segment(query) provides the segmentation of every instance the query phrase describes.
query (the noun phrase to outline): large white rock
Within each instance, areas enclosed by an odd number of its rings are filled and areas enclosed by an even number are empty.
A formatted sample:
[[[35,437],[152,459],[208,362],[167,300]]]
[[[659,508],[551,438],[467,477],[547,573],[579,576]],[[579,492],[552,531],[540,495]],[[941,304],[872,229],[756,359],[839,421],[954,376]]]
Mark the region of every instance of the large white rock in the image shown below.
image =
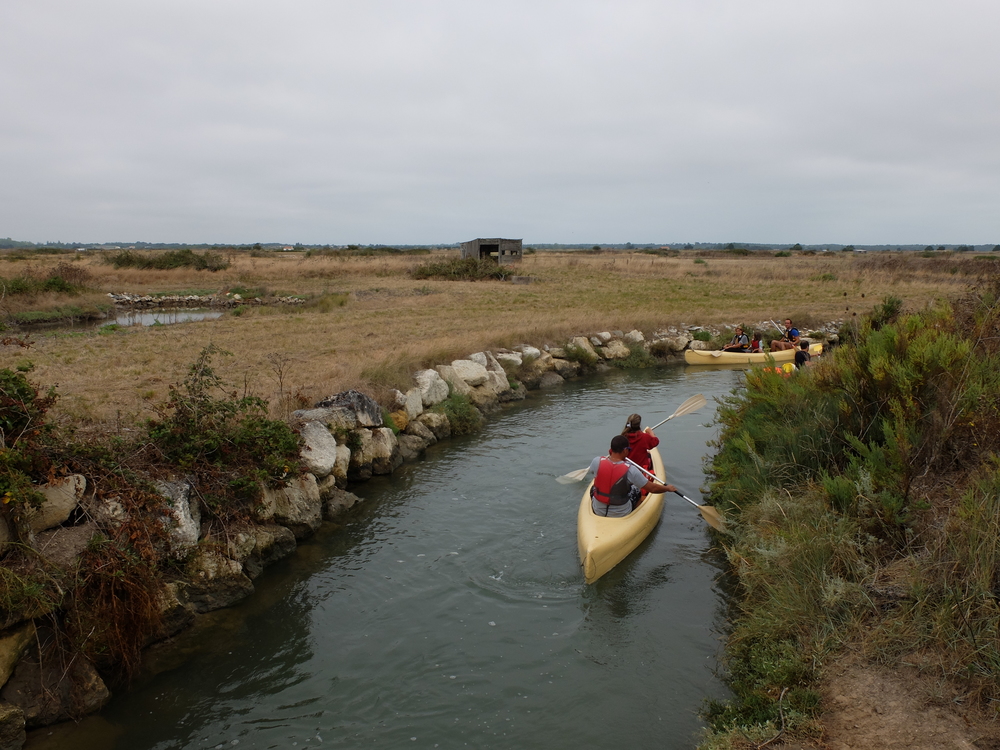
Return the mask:
[[[172,550],[177,557],[183,557],[189,549],[197,545],[200,537],[201,527],[200,507],[197,501],[192,502],[190,497],[192,487],[190,482],[183,481],[160,481],[155,483],[156,490],[168,500],[169,518],[167,525],[170,536]]]
[[[456,393],[460,395],[469,395],[473,387],[463,379],[458,373],[452,365],[437,365],[436,369],[440,376],[450,388],[450,392]]]
[[[485,365],[467,359],[465,360],[454,360],[451,365],[458,377],[472,387],[483,385],[487,379],[487,371]]]
[[[626,359],[631,355],[631,351],[623,341],[615,339],[608,342],[605,346],[600,348],[600,354],[606,359]]]
[[[436,370],[432,369],[420,370],[412,376],[420,392],[423,407],[430,407],[448,398],[450,392],[447,384]]]
[[[496,355],[496,358],[501,365],[507,372],[515,371],[522,366],[522,357],[520,353],[514,352],[510,352],[508,353],[500,353]]]
[[[487,366],[487,357],[485,352],[478,352],[469,355],[468,360],[472,361],[485,367]]]
[[[409,389],[405,395],[404,411],[405,410],[409,420],[415,420],[423,411],[422,393],[418,387]]]
[[[312,474],[308,473],[288,482],[279,489],[265,489],[265,504],[274,508],[272,517],[275,523],[290,529],[298,540],[308,536],[319,528],[322,518],[322,504],[316,480]]]
[[[79,504],[83,496],[86,486],[86,479],[82,475],[74,474],[34,488],[44,496],[45,500],[40,508],[32,510],[29,519],[29,524],[33,532],[37,533],[64,523]]]
[[[629,343],[641,343],[645,341],[645,336],[635,328],[624,335],[624,340]]]
[[[523,345],[519,348],[524,358],[536,359],[541,356],[542,352],[541,350],[533,346],[527,345]]]
[[[711,349],[711,342],[697,340],[691,340],[688,346],[691,350],[702,351],[706,351]]]
[[[308,471],[318,479],[328,476],[333,470],[337,457],[337,441],[324,424],[317,422],[308,422],[301,427],[299,431],[303,441],[303,446],[300,451],[300,455]]]

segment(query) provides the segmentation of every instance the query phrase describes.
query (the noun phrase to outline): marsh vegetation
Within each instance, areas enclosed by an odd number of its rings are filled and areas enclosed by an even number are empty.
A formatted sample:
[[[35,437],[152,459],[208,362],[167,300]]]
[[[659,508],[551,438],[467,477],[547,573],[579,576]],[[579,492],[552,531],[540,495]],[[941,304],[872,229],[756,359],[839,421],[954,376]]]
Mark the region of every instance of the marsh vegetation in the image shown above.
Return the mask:
[[[29,314],[56,313],[69,303],[80,309],[107,303],[107,292],[157,294],[253,290],[255,295],[296,295],[307,299],[303,307],[246,307],[215,322],[116,330],[110,335],[76,331],[35,333],[33,349],[8,356],[31,360],[38,382],[60,384],[59,414],[84,422],[123,424],[153,416],[151,405],[166,398],[169,383],[182,381],[187,365],[210,343],[233,353],[223,374],[267,401],[274,416],[349,387],[378,388],[407,386],[413,370],[487,348],[522,343],[562,343],[568,336],[607,329],[655,331],[669,325],[699,325],[790,317],[805,328],[831,320],[850,320],[890,293],[915,308],[955,294],[991,264],[968,254],[920,258],[911,253],[825,254],[776,257],[770,254],[737,255],[691,250],[667,256],[619,252],[540,252],[526,256],[515,272],[533,278],[531,285],[413,277],[418,268],[457,259],[458,251],[435,251],[429,254],[341,255],[274,253],[259,258],[248,252],[229,252],[228,267],[212,272],[187,267],[152,269],[108,265],[98,253],[73,256],[0,255],[0,275],[8,290],[0,304],[7,321]],[[69,268],[85,281],[70,293],[37,288],[29,294],[10,294],[11,278],[46,279]],[[284,362],[280,379],[271,361],[275,354]]]

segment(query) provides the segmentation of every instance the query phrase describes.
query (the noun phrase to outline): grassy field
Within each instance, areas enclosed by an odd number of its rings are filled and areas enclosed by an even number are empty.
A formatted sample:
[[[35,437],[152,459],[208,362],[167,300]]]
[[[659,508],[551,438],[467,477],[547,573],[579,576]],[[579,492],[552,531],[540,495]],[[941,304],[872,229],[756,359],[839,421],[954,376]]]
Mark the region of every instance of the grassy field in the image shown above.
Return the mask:
[[[748,323],[790,317],[804,328],[866,312],[889,293],[901,298],[910,309],[921,309],[936,298],[954,296],[995,259],[991,256],[945,255],[924,258],[912,253],[825,253],[784,257],[687,251],[668,257],[638,253],[539,252],[525,257],[517,273],[532,277],[532,283],[415,280],[410,273],[424,263],[457,256],[457,251],[436,251],[429,256],[337,257],[291,253],[259,257],[238,253],[229,254],[230,267],[220,271],[115,269],[96,255],[0,257],[0,282],[43,278],[60,264],[71,267],[80,287],[69,293],[38,288],[34,293],[4,294],[0,314],[107,303],[107,292],[154,293],[201,293],[233,290],[252,295],[302,295],[309,301],[301,307],[249,307],[226,314],[220,321],[115,330],[31,331],[31,349],[4,348],[0,365],[34,365],[33,379],[44,386],[56,385],[61,397],[55,413],[80,422],[128,424],[148,416],[206,344],[233,353],[217,363],[221,374],[235,389],[267,398],[275,415],[353,386],[376,393],[387,386],[407,388],[412,371],[486,348],[563,342],[569,335],[636,328],[648,334],[668,326]]]

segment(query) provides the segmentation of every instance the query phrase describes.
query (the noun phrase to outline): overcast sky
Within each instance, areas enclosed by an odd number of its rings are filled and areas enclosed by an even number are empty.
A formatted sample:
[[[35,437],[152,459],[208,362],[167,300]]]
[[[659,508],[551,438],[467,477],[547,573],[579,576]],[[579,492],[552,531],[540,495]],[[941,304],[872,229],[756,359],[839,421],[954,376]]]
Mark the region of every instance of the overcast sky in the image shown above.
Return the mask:
[[[567,0],[397,0],[271,0],[2,0],[0,15],[0,236],[37,241],[271,242],[416,244],[457,242],[479,236],[506,236],[537,242],[1000,243],[1000,2],[996,0]]]

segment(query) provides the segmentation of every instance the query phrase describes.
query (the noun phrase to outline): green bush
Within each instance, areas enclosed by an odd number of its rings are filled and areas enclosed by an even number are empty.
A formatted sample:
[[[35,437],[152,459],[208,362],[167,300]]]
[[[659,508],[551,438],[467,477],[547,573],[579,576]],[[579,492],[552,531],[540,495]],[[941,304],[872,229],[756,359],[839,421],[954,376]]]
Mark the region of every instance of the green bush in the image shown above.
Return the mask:
[[[487,280],[505,280],[514,274],[513,270],[490,260],[467,258],[428,263],[419,266],[410,273],[414,279],[433,279],[470,281]]]
[[[288,476],[300,472],[299,437],[283,422],[267,418],[267,403],[256,396],[238,397],[224,389],[220,378],[210,366],[213,355],[226,353],[211,345],[202,350],[181,386],[171,385],[169,399],[159,420],[151,420],[147,426],[149,440],[159,449],[164,460],[197,475],[203,499],[210,512],[224,517],[237,516],[248,511],[265,486],[278,486]]]
[[[484,421],[482,413],[475,407],[467,396],[453,392],[446,400],[433,407],[433,411],[444,414],[449,419],[452,433],[456,435],[469,434],[479,429]]]
[[[587,367],[592,367],[600,360],[599,356],[591,350],[571,342],[564,347],[565,356],[567,360],[577,362]]]
[[[225,258],[210,252],[199,254],[188,248],[162,253],[142,253],[130,250],[122,250],[113,255],[106,258],[105,262],[117,268],[128,268],[166,270],[185,267],[197,270],[219,271],[228,268],[230,264]]]
[[[627,345],[630,351],[630,355],[624,359],[610,360],[609,363],[615,367],[622,369],[642,369],[652,367],[657,364],[656,360],[641,343],[631,343]]]
[[[35,386],[29,382],[23,373],[5,368],[0,371],[0,514],[6,519],[15,539],[21,541],[29,540],[28,517],[30,509],[39,507],[43,499],[34,484],[45,480],[51,466],[50,454],[52,446],[53,428],[46,418],[46,413],[56,401],[55,391],[51,388],[46,395],[41,395]]]
[[[777,723],[779,694],[785,693],[784,709],[790,732],[807,731],[816,707],[815,668],[853,638],[864,638],[866,649],[885,661],[917,651],[934,660],[939,673],[966,682],[968,692],[994,701],[1000,694],[1000,646],[992,635],[1000,628],[1000,612],[996,607],[996,570],[1000,568],[1000,349],[1000,278],[995,278],[957,302],[906,316],[898,299],[887,298],[853,328],[849,340],[815,367],[788,379],[757,368],[720,406],[718,452],[711,461],[711,499],[731,520],[726,549],[740,582],[740,617],[731,634],[724,659],[735,699],[709,705],[706,714],[716,734]],[[908,560],[904,602],[884,614],[871,586],[880,565]],[[946,488],[973,475],[957,507],[927,483],[946,474]]]

